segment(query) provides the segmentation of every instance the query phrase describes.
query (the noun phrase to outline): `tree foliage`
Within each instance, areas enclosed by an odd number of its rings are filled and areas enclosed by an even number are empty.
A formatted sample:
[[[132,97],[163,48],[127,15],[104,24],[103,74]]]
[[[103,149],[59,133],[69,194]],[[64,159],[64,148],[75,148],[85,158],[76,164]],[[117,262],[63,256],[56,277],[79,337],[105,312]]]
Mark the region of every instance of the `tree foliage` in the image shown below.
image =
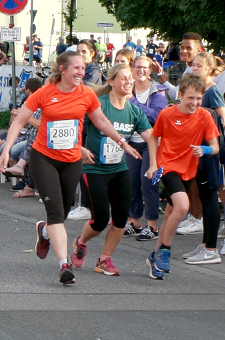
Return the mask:
[[[63,12],[62,13],[65,19],[66,24],[69,26],[70,30],[70,32],[69,37],[70,35],[69,43],[71,43],[72,39],[73,22],[74,22],[77,17],[77,10],[75,4],[76,6],[76,0],[69,0],[71,1],[66,1],[66,6]]]
[[[190,31],[198,33],[209,42],[209,47],[216,51],[221,50],[225,50],[225,26],[223,22],[225,15],[225,7],[222,1],[216,0],[132,0],[98,0],[102,7],[105,7],[107,12],[114,15],[120,24],[122,29],[127,30],[144,27],[154,29],[163,39],[168,39],[174,42],[180,41],[183,34]]]

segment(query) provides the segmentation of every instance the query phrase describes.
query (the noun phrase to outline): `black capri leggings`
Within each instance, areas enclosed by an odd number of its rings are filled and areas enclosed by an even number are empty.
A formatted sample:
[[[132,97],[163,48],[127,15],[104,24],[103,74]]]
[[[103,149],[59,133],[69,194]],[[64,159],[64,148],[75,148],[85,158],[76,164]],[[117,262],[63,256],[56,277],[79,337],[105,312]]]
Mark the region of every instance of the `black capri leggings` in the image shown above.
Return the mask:
[[[93,230],[100,232],[105,229],[108,223],[110,216],[110,205],[111,207],[112,224],[119,228],[124,228],[126,223],[130,207],[131,201],[131,180],[130,175],[128,170],[127,170],[112,174],[94,174],[90,173],[82,175],[86,184],[84,195],[89,195],[90,205],[92,216],[90,223]]]
[[[30,155],[30,172],[36,187],[44,203],[47,214],[47,225],[63,223],[69,212],[74,199],[75,192],[82,170],[82,160],[72,163],[63,162],[52,159],[44,155],[32,148]]]

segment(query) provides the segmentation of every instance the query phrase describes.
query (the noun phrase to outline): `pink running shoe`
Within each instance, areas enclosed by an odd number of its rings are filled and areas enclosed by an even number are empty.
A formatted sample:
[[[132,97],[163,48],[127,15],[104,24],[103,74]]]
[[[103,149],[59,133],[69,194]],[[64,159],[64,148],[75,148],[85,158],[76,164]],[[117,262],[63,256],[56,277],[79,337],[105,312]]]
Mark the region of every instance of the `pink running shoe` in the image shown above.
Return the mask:
[[[35,251],[37,255],[40,259],[45,259],[48,253],[50,247],[50,243],[49,239],[47,240],[43,237],[42,232],[43,227],[47,224],[46,223],[45,221],[40,221],[38,222],[37,222],[35,227],[37,234],[37,239],[35,247]]]
[[[86,246],[84,245],[79,244],[78,241],[80,237],[80,236],[73,241],[72,245],[73,249],[73,253],[71,256],[71,263],[74,267],[78,268],[82,268],[84,266],[85,258],[84,258],[87,253]]]
[[[62,268],[59,275],[59,281],[64,284],[71,284],[75,283],[75,277],[72,271],[72,269],[70,265],[68,264],[64,264],[63,263]]]
[[[106,275],[113,276],[119,276],[120,274],[119,270],[115,267],[116,264],[109,257],[103,261],[100,261],[100,258],[99,258],[95,268],[94,271],[100,273],[102,273]]]

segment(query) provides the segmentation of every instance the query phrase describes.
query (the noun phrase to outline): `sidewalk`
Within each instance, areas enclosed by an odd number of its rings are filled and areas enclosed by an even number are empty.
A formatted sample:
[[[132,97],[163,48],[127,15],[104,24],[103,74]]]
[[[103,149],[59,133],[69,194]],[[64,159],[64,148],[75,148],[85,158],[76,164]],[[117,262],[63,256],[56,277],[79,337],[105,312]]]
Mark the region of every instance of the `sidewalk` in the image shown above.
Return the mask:
[[[221,264],[195,266],[185,264],[181,254],[185,252],[191,250],[201,242],[201,235],[195,235],[185,236],[175,235],[171,256],[171,274],[167,274],[163,281],[153,280],[148,277],[148,269],[144,261],[157,241],[137,242],[134,237],[123,238],[113,256],[121,275],[117,277],[110,277],[94,272],[94,267],[102,249],[105,232],[88,243],[86,262],[84,268],[79,270],[75,269],[76,281],[75,285],[63,286],[58,281],[59,267],[57,259],[52,248],[45,260],[40,260],[33,251],[36,240],[35,224],[37,220],[45,219],[45,213],[44,206],[38,202],[39,197],[19,199],[12,198],[11,183],[0,184],[0,224],[1,236],[0,241],[1,263],[0,294],[0,339],[27,340],[41,339],[94,340],[148,340],[152,339],[161,340],[171,340],[202,339],[206,340],[223,339],[225,330],[224,316],[225,302],[224,292],[225,272],[225,255]],[[66,226],[68,237],[69,256],[72,251],[71,241],[82,232],[84,221],[66,220]],[[163,215],[159,215],[162,222]]]

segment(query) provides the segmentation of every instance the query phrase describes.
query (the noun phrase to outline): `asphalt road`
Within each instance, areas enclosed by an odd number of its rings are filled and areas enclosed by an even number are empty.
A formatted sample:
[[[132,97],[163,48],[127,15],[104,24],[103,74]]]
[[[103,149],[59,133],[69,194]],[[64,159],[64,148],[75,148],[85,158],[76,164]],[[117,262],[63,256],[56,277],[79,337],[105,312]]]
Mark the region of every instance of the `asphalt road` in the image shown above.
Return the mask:
[[[1,260],[0,283],[0,340],[31,340],[36,339],[51,340],[55,339],[80,340],[147,340],[151,339],[162,340],[191,340],[195,339],[204,340],[225,339],[225,255],[221,264],[203,265],[187,265],[182,258],[183,253],[194,249],[201,241],[201,235],[184,236],[176,235],[173,244],[171,258],[171,274],[167,274],[163,281],[153,280],[148,277],[148,269],[145,263],[146,257],[157,241],[149,241],[139,242],[133,237],[123,239],[116,250],[113,257],[121,273],[120,277],[110,277],[94,272],[94,268],[98,257],[101,253],[105,232],[89,242],[85,267],[80,270],[75,270],[76,284],[64,286],[58,282],[59,267],[57,259],[51,248],[46,260],[40,260],[33,251],[36,240],[35,225],[36,221],[45,219],[45,211],[43,205],[38,202],[39,197],[18,199],[12,198],[11,183],[0,184],[0,254]],[[73,238],[80,234],[83,226],[83,221],[76,221],[66,220],[68,235],[69,254],[72,250],[71,245]],[[159,215],[162,222],[163,215]]]

